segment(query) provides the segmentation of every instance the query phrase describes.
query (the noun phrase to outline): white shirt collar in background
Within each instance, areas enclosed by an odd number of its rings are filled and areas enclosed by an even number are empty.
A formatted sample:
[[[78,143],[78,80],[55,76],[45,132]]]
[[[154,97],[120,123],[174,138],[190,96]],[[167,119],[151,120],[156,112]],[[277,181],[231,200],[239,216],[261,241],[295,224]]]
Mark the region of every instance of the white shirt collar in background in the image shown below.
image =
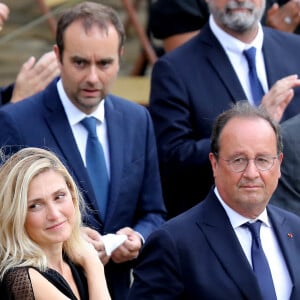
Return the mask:
[[[249,102],[253,105],[253,101],[248,76],[248,70],[249,70],[247,61],[244,55],[243,56],[243,51],[251,47],[255,47],[257,49],[256,54],[256,66],[258,77],[260,81],[265,92],[269,90],[267,79],[264,59],[262,50],[264,35],[261,24],[259,22],[258,32],[254,40],[249,44],[244,43],[241,41],[230,35],[220,28],[216,23],[212,15],[211,15],[209,19],[209,24],[212,31],[222,46],[228,57],[237,75]],[[247,100],[245,99],[236,99],[239,100]]]
[[[102,100],[97,108],[92,114],[88,116],[77,108],[71,101],[68,97],[63,87],[61,79],[57,83],[57,89],[69,123],[71,128],[77,145],[83,161],[86,166],[86,161],[85,156],[87,136],[87,132],[83,125],[80,123],[83,118],[92,116],[96,118],[99,122],[97,122],[97,134],[102,146],[104,153],[108,174],[110,179],[110,164],[109,145],[107,131],[107,125],[105,117],[105,99]]]

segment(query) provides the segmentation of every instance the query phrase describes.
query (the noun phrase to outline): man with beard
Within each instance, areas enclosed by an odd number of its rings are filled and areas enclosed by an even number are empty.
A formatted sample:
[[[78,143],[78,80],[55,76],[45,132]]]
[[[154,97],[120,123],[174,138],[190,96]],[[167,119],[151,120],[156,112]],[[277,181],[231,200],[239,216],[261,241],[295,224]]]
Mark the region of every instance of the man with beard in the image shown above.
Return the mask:
[[[265,27],[261,27],[260,20],[265,8],[265,0],[207,0],[210,12],[209,22],[205,25],[199,34],[182,46],[168,53],[159,59],[153,68],[151,84],[150,109],[156,133],[164,197],[170,218],[175,216],[196,204],[206,196],[213,182],[212,172],[208,157],[211,130],[213,122],[217,116],[238,101],[247,99],[251,104],[262,105],[276,121],[286,120],[300,112],[300,81],[298,77],[300,70],[300,62],[298,52],[300,48],[300,37]],[[255,68],[248,65],[247,57],[243,50],[249,50],[255,54]],[[249,75],[255,81],[255,85],[251,83]]]
[[[209,16],[207,4],[205,0],[157,0],[151,2],[149,14],[149,30],[155,38],[162,41],[163,49],[167,52],[172,50],[181,45],[196,35],[207,21]],[[300,33],[300,4],[300,0],[266,0],[266,8],[265,13],[262,18],[262,24],[265,24],[270,27],[287,32],[295,32]]]
[[[162,197],[154,132],[150,115],[145,107],[110,94],[110,90],[118,74],[125,39],[124,28],[120,18],[112,8],[93,2],[83,2],[63,12],[57,26],[56,43],[54,49],[62,76],[54,80],[44,91],[16,104],[3,106],[0,111],[0,144],[7,155],[21,148],[29,146],[46,148],[56,153],[69,169],[81,190],[88,208],[85,215],[85,224],[98,231],[85,229],[89,239],[94,245],[105,267],[106,280],[113,300],[125,300],[131,283],[130,271],[142,245],[150,233],[164,222],[165,210]],[[116,234],[127,239],[112,252],[104,246],[102,234]],[[60,199],[59,193],[55,198]],[[98,158],[102,158],[98,165]]]
[[[280,178],[280,165],[283,157],[281,137],[278,124],[268,115],[262,107],[255,107],[243,100],[218,117],[213,128],[209,158],[212,166],[215,181],[215,185],[203,202],[164,224],[148,238],[138,258],[137,265],[134,271],[134,281],[128,300],[146,300],[150,299],[165,300],[192,300],[196,299],[207,300],[270,300],[283,299],[300,300],[300,270],[298,259],[300,248],[300,235],[298,235],[300,220],[298,216],[274,206],[268,204]]]

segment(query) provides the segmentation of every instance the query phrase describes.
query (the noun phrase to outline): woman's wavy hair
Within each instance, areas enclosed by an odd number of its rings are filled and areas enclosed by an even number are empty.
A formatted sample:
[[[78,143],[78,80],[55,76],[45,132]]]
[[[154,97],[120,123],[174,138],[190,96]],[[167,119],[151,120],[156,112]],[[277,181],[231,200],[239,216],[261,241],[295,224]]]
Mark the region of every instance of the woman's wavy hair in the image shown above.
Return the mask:
[[[63,252],[72,259],[73,255],[72,249],[74,249],[83,242],[80,229],[82,224],[81,210],[84,210],[82,197],[72,177],[64,165],[55,154],[47,150],[36,148],[24,148],[14,154],[5,161],[0,168],[0,278],[1,280],[7,270],[14,267],[25,266],[32,266],[43,270],[47,270],[47,260],[45,255],[39,245],[32,241],[26,231],[25,224],[28,207],[28,192],[29,186],[33,179],[38,175],[49,170],[52,170],[63,176],[71,194],[75,210],[74,225],[70,238],[63,243]]]

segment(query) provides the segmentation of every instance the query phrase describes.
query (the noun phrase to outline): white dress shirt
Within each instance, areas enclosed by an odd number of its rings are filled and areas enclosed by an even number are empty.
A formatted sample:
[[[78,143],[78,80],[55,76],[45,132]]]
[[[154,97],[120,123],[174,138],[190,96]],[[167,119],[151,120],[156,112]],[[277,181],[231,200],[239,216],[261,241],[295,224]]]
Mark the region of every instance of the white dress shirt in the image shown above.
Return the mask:
[[[60,98],[65,111],[75,139],[77,145],[83,161],[86,166],[86,157],[85,159],[87,136],[88,138],[88,133],[86,129],[80,122],[86,117],[95,117],[97,120],[97,134],[102,146],[104,154],[109,178],[110,178],[110,169],[109,146],[107,134],[107,126],[105,118],[104,100],[101,101],[95,112],[94,111],[91,115],[87,115],[78,109],[71,101],[68,97],[63,87],[61,79],[57,82],[57,87]]]
[[[248,228],[242,225],[248,222],[252,222],[258,220],[262,222],[260,233],[261,241],[263,249],[269,264],[277,297],[277,300],[286,300],[290,299],[292,287],[292,282],[282,253],[275,234],[267,214],[266,208],[259,217],[254,220],[249,219],[239,214],[228,206],[222,199],[216,187],[215,187],[214,191],[217,197],[224,209],[228,217],[250,265],[252,266],[251,253],[252,235]]]
[[[243,53],[243,51],[248,49],[252,47],[256,47],[256,64],[257,74],[260,81],[265,92],[269,90],[266,73],[264,59],[262,50],[263,40],[263,31],[261,26],[259,23],[258,32],[254,40],[249,44],[244,43],[241,41],[230,35],[223,30],[216,24],[212,15],[211,15],[209,19],[209,24],[212,31],[222,46],[228,57],[237,75],[249,102],[253,104],[253,100],[248,75],[249,70],[247,61]],[[245,99],[238,99],[241,100],[247,100]]]

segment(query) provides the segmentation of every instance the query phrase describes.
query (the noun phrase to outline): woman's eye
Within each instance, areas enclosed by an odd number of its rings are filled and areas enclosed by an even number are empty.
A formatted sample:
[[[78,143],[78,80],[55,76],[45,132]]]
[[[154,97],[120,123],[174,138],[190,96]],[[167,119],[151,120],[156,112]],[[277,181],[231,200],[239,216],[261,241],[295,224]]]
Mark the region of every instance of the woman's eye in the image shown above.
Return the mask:
[[[65,193],[59,193],[61,194],[57,194],[56,197],[57,200],[62,199],[65,197]]]
[[[29,211],[30,210],[39,210],[37,209],[41,208],[41,204],[39,203],[34,203],[28,206]]]

